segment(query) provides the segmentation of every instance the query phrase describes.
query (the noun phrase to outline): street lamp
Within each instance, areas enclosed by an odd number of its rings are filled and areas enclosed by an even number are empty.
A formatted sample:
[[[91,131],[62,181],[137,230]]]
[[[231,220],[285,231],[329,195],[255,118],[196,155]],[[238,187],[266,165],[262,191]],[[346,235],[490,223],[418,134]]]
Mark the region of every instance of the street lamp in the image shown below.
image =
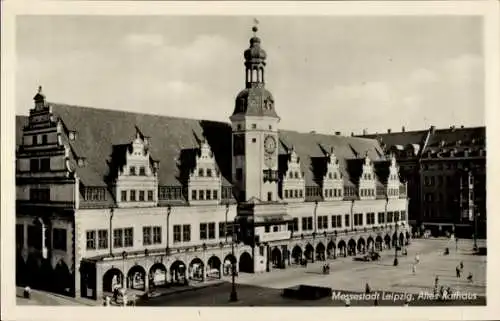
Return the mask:
[[[234,251],[234,246],[235,238],[236,232],[235,234],[236,226],[236,221],[235,219],[233,226],[233,233],[231,245],[231,251],[233,259],[232,265],[232,286],[230,296],[230,301],[233,302],[239,301],[238,300],[235,283],[236,263],[236,261]]]
[[[398,230],[398,224],[396,221],[395,226],[395,236],[396,234],[395,241],[395,255],[393,264],[394,266],[398,266],[398,259],[397,255],[398,243],[398,238],[397,234]]]

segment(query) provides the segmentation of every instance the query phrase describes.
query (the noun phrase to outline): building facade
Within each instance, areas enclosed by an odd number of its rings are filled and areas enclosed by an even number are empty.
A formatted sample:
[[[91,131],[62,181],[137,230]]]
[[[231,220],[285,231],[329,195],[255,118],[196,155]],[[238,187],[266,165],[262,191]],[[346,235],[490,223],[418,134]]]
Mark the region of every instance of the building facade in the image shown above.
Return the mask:
[[[233,267],[237,273],[258,273],[297,264],[302,260],[324,260],[406,244],[409,236],[406,184],[401,178],[395,156],[387,157],[375,139],[299,133],[279,129],[279,118],[273,97],[265,83],[266,53],[261,47],[261,40],[254,34],[245,53],[245,87],[237,96],[229,124],[225,123],[142,114],[49,103],[40,89],[34,98],[35,104],[28,117],[17,116],[16,218],[17,282],[37,286],[50,286],[56,276],[58,290],[79,296],[97,298],[118,286],[142,291],[179,282],[203,282],[210,278],[225,278]]]
[[[387,155],[392,154],[396,155],[401,169],[401,174],[408,183],[409,211],[409,218],[412,225],[432,230],[436,233],[460,229],[464,236],[469,236],[473,233],[485,238],[486,226],[486,142],[485,127],[458,127],[452,126],[446,129],[437,129],[433,126],[427,130],[415,131],[388,132],[383,134],[366,134],[361,137],[377,139]]]

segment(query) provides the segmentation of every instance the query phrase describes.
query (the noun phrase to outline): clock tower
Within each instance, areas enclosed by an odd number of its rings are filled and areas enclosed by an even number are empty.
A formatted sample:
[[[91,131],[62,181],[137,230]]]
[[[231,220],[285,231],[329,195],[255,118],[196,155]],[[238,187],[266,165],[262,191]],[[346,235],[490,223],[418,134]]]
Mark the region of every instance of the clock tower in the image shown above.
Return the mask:
[[[261,48],[261,40],[256,34],[258,30],[255,25],[252,29],[254,34],[250,41],[250,47],[244,51],[245,79],[245,88],[238,94],[236,98],[234,111],[230,118],[232,126],[232,155],[233,159],[232,166],[233,183],[239,192],[238,198],[241,203],[254,199],[264,202],[276,202],[278,197],[278,126],[280,119],[276,113],[272,94],[265,87],[266,52]]]

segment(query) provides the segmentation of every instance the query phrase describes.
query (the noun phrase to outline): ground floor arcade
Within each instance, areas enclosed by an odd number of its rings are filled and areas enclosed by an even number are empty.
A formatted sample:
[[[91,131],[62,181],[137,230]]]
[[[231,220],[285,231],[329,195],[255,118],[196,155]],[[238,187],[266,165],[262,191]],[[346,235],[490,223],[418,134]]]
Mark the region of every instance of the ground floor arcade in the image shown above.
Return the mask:
[[[89,258],[81,261],[79,272],[79,294],[83,297],[99,299],[105,294],[110,294],[116,288],[124,288],[134,290],[143,293],[149,292],[158,287],[166,287],[191,284],[195,282],[205,282],[209,280],[230,277],[234,268],[235,274],[242,273],[252,273],[258,271],[257,265],[265,265],[264,271],[270,271],[274,269],[285,269],[289,266],[306,262],[322,261],[339,257],[353,256],[371,251],[378,251],[396,246],[403,247],[409,244],[410,238],[410,231],[405,228],[396,229],[392,228],[358,232],[350,231],[331,235],[327,234],[303,236],[290,239],[251,245],[235,244],[234,249],[228,244],[208,246],[204,249],[195,250],[189,249],[174,249],[169,251],[169,256],[164,253],[124,253],[113,257]]]

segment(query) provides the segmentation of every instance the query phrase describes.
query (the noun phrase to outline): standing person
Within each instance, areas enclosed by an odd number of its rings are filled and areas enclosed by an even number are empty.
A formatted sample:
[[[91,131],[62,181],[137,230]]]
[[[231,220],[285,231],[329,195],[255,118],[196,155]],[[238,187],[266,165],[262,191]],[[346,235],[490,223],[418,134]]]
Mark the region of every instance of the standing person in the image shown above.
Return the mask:
[[[371,289],[368,283],[366,283],[365,288],[365,293],[367,294],[371,293]]]
[[[456,268],[456,277],[459,278],[460,278],[461,274],[461,270],[459,264]]]
[[[413,264],[412,267],[412,272],[414,276],[416,273],[416,264]]]

